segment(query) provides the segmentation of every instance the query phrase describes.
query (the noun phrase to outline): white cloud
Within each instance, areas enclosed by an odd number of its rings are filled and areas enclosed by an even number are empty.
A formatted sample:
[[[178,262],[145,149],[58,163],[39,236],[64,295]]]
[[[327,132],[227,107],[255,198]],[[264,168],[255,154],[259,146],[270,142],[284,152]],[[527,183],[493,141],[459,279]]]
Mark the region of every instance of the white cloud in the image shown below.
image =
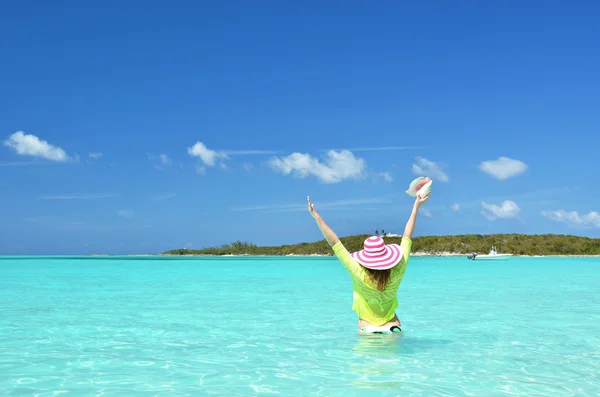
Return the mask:
[[[70,160],[70,158],[62,148],[50,144],[46,141],[40,140],[36,135],[26,134],[22,131],[18,131],[11,135],[8,139],[4,141],[4,145],[15,150],[18,155],[30,156],[42,158],[53,161],[60,162],[65,162]]]
[[[581,227],[585,228],[589,227],[600,228],[600,213],[593,211],[581,216],[577,211],[566,212],[568,211],[561,209],[560,210],[550,211],[541,211],[541,215],[553,221],[558,222],[564,223],[571,227]]]
[[[204,164],[208,166],[214,166],[216,161],[220,159],[229,159],[228,155],[223,152],[208,149],[204,143],[197,141],[192,147],[188,147],[188,154],[193,157],[199,157]]]
[[[88,154],[88,157],[92,159],[98,159],[102,157],[103,155],[103,153],[96,152],[92,152]]]
[[[201,166],[200,164],[197,164],[195,168],[198,175],[204,175],[206,172],[206,168]]]
[[[330,209],[337,208],[342,208],[354,206],[370,205],[375,204],[389,203],[392,201],[379,198],[370,198],[366,199],[360,199],[340,200],[328,202],[313,202],[316,210],[328,208]],[[271,204],[232,208],[233,211],[308,211],[308,208],[306,202],[303,203],[283,204]]]
[[[365,178],[366,162],[364,159],[355,157],[353,153],[346,151],[337,152],[332,150],[327,153],[323,163],[318,159],[306,154],[296,152],[281,158],[274,157],[269,160],[269,164],[274,170],[286,175],[292,175],[299,178],[304,178],[312,175],[322,182],[327,183],[337,183],[344,180],[355,179],[355,180]]]
[[[383,178],[384,181],[390,183],[394,180],[390,172],[381,172],[377,175],[382,178]]]
[[[421,214],[426,217],[431,217],[432,215],[430,210],[426,208],[422,207],[420,209]]]
[[[490,220],[516,218],[520,212],[520,209],[517,204],[513,201],[509,200],[504,200],[500,205],[492,204],[488,204],[485,202],[481,202],[482,209],[481,214]]]
[[[119,194],[77,194],[75,195],[58,195],[42,196],[43,199],[48,200],[64,200],[85,199],[100,199],[118,197],[121,195]]]
[[[253,164],[249,163],[245,163],[244,162],[243,167],[246,171],[251,171],[253,168],[254,167]]]
[[[458,212],[460,209],[460,204],[456,203],[455,203],[451,205],[451,209],[456,212]]]
[[[412,164],[412,172],[419,176],[424,176],[429,177],[433,180],[437,180],[441,182],[448,182],[450,177],[444,172],[438,164],[425,158],[418,157],[416,158],[417,164]]]
[[[134,214],[135,213],[131,210],[120,210],[116,212],[118,213],[117,214],[122,217],[127,218],[133,218]]]
[[[505,157],[500,157],[496,160],[484,161],[480,163],[479,168],[481,171],[490,175],[501,181],[522,174],[527,170],[528,166],[521,161]]]

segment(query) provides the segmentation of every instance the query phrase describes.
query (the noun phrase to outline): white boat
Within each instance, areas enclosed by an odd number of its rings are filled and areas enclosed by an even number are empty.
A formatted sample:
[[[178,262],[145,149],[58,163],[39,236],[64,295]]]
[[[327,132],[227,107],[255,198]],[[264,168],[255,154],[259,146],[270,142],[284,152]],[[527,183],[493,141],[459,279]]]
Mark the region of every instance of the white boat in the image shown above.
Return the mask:
[[[468,259],[475,260],[506,260],[512,256],[514,255],[512,254],[498,254],[495,246],[492,246],[491,250],[490,250],[489,254],[485,255],[486,254],[480,255],[474,253],[468,256]]]

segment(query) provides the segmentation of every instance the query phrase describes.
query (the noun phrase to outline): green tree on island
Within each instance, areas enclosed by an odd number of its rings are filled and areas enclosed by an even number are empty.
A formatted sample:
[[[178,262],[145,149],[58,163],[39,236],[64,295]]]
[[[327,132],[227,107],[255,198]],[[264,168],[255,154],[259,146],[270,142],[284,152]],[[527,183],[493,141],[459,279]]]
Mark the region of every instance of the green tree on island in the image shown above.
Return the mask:
[[[427,236],[413,237],[412,253],[436,254],[444,252],[450,252],[458,254],[470,254],[474,252],[481,254],[487,254],[492,246],[496,246],[499,253],[510,253],[516,255],[600,255],[600,239],[566,235],[554,235],[496,234],[486,235],[473,234],[469,235],[441,236]],[[197,250],[187,249],[178,249],[165,252],[164,255],[269,255],[309,255],[313,254],[332,255],[331,249],[324,239],[316,242],[277,246],[264,246],[260,247],[251,243],[238,241],[231,244],[226,244],[219,247],[210,247]],[[364,241],[369,235],[356,235],[340,238],[350,252],[362,249]],[[386,237],[387,243],[400,243],[402,237]]]

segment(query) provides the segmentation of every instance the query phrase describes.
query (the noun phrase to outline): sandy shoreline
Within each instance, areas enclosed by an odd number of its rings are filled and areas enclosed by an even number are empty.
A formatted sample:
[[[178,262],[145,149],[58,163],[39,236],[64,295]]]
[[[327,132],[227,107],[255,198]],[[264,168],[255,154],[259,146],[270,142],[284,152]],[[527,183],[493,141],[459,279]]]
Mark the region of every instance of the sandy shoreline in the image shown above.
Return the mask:
[[[332,254],[309,254],[305,255],[297,254],[275,255],[232,254],[216,255],[211,254],[183,255],[177,255],[159,254],[159,256],[176,257],[245,257],[249,256],[260,257],[336,257]],[[440,253],[414,252],[409,256],[416,257],[466,257],[470,254],[462,253],[442,252]],[[528,257],[532,258],[539,257],[571,257],[594,258],[600,258],[600,255],[519,255],[513,254],[512,257]],[[156,256],[154,255],[130,255],[133,256]]]

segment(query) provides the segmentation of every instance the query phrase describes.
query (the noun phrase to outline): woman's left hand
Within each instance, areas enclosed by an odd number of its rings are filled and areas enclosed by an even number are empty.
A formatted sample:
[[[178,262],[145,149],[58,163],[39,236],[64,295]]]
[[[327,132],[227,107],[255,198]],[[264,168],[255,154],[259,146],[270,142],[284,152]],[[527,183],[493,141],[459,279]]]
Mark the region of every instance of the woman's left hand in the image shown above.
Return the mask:
[[[430,193],[426,196],[422,198],[421,197],[417,192],[415,203],[415,206],[419,207],[423,204],[429,199],[430,195]]]

